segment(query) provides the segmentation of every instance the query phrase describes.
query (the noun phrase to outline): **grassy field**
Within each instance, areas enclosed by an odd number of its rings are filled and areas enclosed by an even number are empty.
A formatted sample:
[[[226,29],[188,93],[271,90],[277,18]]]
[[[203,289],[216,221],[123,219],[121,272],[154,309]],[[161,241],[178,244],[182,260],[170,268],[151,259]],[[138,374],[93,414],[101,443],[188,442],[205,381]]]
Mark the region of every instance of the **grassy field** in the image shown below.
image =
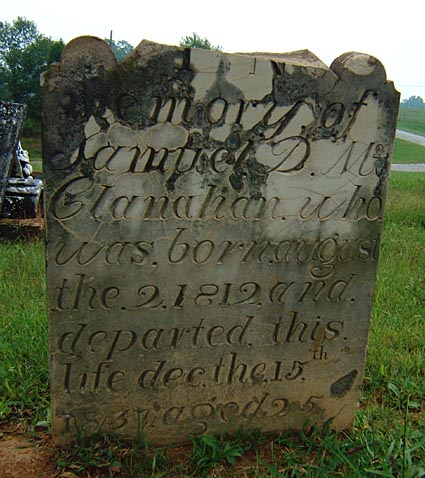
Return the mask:
[[[105,438],[101,441],[81,442],[76,446],[62,452],[58,458],[58,466],[81,477],[181,477],[198,476],[248,478],[280,477],[285,478],[380,477],[420,478],[425,476],[425,328],[425,247],[425,174],[392,172],[371,325],[367,363],[361,402],[353,432],[337,434],[325,430],[315,430],[296,436],[289,434],[267,438],[253,432],[231,437],[202,437],[188,447],[155,449],[144,444],[142,440],[130,444]],[[35,426],[48,427],[49,417],[47,329],[45,308],[44,246],[41,241],[33,243],[0,243],[0,412],[0,422],[21,421],[29,427]]]
[[[44,246],[40,241],[32,244],[17,243],[19,244],[0,243],[0,407],[0,422],[13,418],[18,419],[28,419],[31,423],[46,420],[48,405],[48,380],[47,329],[46,324]]]
[[[417,144],[406,141],[396,138],[394,144],[393,158],[392,162],[395,164],[408,164],[425,163],[425,147]]]
[[[397,128],[412,133],[421,135],[425,135],[425,108],[420,109],[416,108],[408,108],[400,104],[398,119]]]

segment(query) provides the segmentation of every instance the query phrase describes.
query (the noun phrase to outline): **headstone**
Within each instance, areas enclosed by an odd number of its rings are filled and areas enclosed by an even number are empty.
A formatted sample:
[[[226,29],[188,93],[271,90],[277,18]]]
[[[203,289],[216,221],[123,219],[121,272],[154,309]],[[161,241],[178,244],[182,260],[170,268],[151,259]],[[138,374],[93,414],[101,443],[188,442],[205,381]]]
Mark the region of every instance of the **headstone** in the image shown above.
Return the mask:
[[[276,432],[329,422],[336,431],[352,426],[363,375],[370,314],[380,242],[386,190],[399,98],[381,63],[367,54],[349,53],[337,58],[329,68],[307,50],[290,54],[233,54],[160,45],[144,41],[119,65],[108,45],[98,38],[84,37],[72,41],[64,50],[61,63],[53,66],[43,78],[44,169],[47,186],[47,249],[53,432],[58,445],[66,444],[78,433],[106,432],[126,437],[142,435],[153,444],[184,442],[192,436],[248,429]]]
[[[10,103],[0,102],[0,219],[22,219],[35,218],[39,211],[39,207],[43,186],[42,180],[31,176],[32,168],[29,162],[29,155],[21,146],[19,139],[26,113],[26,105],[17,103]]]
[[[0,102],[0,211],[1,211],[9,177],[13,166],[13,159],[18,142],[26,112],[26,105],[17,103],[4,102]]]

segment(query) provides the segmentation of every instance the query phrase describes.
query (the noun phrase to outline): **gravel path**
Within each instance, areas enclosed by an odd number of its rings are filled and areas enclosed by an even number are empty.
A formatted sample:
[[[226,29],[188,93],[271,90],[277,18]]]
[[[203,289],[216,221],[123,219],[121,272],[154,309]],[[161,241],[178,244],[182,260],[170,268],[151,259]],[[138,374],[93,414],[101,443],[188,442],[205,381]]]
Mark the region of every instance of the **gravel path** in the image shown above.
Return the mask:
[[[396,137],[400,139],[421,145],[425,147],[425,136],[414,134],[396,129]],[[392,164],[391,170],[395,171],[414,172],[425,172],[425,164],[420,163],[418,164]]]
[[[416,172],[424,172],[425,174],[425,165],[424,163],[420,163],[418,164],[392,164],[391,169],[393,171]]]
[[[425,146],[425,136],[414,134],[400,130],[396,129],[396,137],[403,140],[418,144],[424,146]]]

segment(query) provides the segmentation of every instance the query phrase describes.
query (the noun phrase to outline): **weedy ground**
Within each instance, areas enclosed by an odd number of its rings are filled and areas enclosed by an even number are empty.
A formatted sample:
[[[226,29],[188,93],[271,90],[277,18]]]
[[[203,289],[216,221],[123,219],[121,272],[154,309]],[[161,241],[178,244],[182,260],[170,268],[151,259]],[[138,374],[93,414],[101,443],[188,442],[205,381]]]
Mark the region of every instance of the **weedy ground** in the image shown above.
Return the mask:
[[[369,342],[366,371],[360,406],[353,431],[337,435],[328,429],[309,429],[299,435],[284,434],[267,438],[254,431],[219,437],[206,436],[193,440],[192,444],[184,447],[154,448],[145,444],[142,436],[131,444],[108,437],[86,440],[81,436],[74,446],[60,452],[55,459],[58,476],[138,478],[149,477],[220,477],[253,478],[280,477],[284,478],[381,477],[419,478],[425,476],[425,302],[425,174],[393,172],[391,176]],[[41,430],[49,431],[49,397],[47,327],[45,304],[44,244],[39,240],[32,243],[0,243],[0,424],[20,423],[35,435]]]

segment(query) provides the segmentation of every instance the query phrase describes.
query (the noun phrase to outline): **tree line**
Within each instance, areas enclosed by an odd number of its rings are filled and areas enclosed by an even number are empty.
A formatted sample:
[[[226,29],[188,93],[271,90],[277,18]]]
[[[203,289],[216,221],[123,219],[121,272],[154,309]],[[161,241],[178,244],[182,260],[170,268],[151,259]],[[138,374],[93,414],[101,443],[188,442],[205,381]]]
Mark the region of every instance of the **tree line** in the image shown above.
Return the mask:
[[[50,64],[59,60],[65,43],[61,40],[54,41],[39,32],[35,23],[18,16],[11,24],[7,22],[0,22],[0,100],[27,104],[27,114],[26,125],[30,130],[39,129],[41,111],[40,78],[41,73],[47,69]]]
[[[425,104],[423,100],[420,96],[412,96],[407,99],[403,99],[402,101],[402,105],[406,107],[413,108],[425,108]]]

